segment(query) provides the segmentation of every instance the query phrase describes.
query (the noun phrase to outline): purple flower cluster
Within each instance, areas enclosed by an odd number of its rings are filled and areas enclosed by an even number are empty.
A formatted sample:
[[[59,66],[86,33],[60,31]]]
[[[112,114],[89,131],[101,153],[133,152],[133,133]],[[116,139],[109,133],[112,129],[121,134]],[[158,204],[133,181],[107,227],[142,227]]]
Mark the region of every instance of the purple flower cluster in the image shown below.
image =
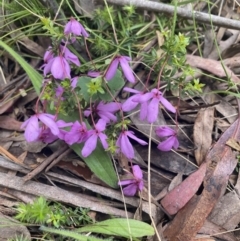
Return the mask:
[[[150,91],[139,91],[125,86],[124,90],[132,94],[124,103],[97,101],[90,104],[90,106],[85,106],[82,100],[78,100],[78,106],[80,110],[80,122],[78,121],[67,123],[62,120],[57,120],[57,114],[53,115],[46,113],[37,113],[31,117],[22,124],[21,128],[25,130],[24,136],[28,142],[41,141],[48,143],[52,143],[58,139],[65,141],[68,145],[83,144],[81,155],[87,158],[96,148],[99,142],[105,150],[113,150],[124,155],[131,161],[134,157],[134,149],[131,143],[131,139],[142,145],[147,145],[147,142],[137,137],[134,132],[127,129],[123,112],[130,112],[140,104],[140,119],[153,123],[157,120],[160,106],[173,113],[177,113],[175,107],[165,98],[160,90],[155,88]],[[69,96],[65,93],[70,89],[70,93],[77,97],[79,93],[79,88],[75,91],[79,77],[77,76],[71,76],[71,67],[79,67],[81,64],[77,56],[70,51],[68,43],[72,43],[80,36],[86,38],[90,37],[83,26],[72,17],[64,29],[64,37],[59,46],[50,45],[44,56],[44,63],[42,66],[44,77],[50,76],[43,82],[47,84],[57,80],[54,84],[55,91],[55,95],[57,110],[61,101],[66,101]],[[102,75],[102,80],[111,81],[116,74],[117,70],[120,66],[124,77],[131,83],[135,83],[135,76],[129,64],[131,60],[128,56],[115,55],[110,64],[103,74],[97,71],[89,71],[87,75],[94,78]],[[138,191],[142,191],[144,186],[142,170],[137,164],[132,167],[132,178],[125,180],[119,181],[119,185],[123,186],[123,193],[128,196],[134,196]],[[169,151],[173,148],[176,149],[180,146],[177,137],[177,132],[166,126],[156,128],[156,134],[162,139],[158,146],[161,151]],[[112,135],[114,139],[108,142],[108,133],[112,130],[107,128],[115,124]],[[92,126],[91,127],[84,121],[83,117],[91,119]],[[58,81],[66,79],[71,81],[65,90],[65,82]],[[116,124],[120,115],[123,122]],[[81,111],[82,106],[86,107]],[[120,111],[121,115],[116,114]]]

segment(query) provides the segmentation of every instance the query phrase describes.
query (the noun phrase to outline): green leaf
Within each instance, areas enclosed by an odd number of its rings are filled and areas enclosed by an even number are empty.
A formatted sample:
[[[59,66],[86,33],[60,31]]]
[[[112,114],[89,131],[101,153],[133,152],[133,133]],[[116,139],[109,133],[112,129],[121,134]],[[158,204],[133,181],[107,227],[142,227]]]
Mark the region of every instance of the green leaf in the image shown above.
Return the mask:
[[[83,147],[83,144],[75,144],[71,146],[70,147],[76,152],[87,165],[94,174],[100,179],[111,187],[116,188],[118,187],[117,183],[118,181],[114,167],[111,159],[107,152],[105,151],[100,143],[97,143],[97,146],[90,156],[86,157],[81,156],[81,151]],[[79,116],[77,114],[69,116],[66,116],[59,114],[58,118],[67,122],[74,122],[77,120],[79,120]],[[85,120],[86,126],[90,127],[89,123]]]
[[[41,93],[40,92],[43,77],[30,65],[13,49],[2,41],[0,39],[0,46],[8,52],[21,66],[25,71],[30,79],[37,94]]]
[[[110,186],[114,188],[118,188],[117,182],[118,180],[115,171],[113,167],[112,161],[108,154],[107,153],[102,147],[100,143],[98,141],[96,149],[92,152],[92,154],[87,157],[83,157],[81,154],[81,151],[83,147],[83,144],[75,144],[71,146],[70,146],[85,162],[90,169],[97,177]]]
[[[121,73],[118,69],[115,75],[111,80],[107,82],[108,90],[105,91],[105,94],[102,94],[98,93],[99,98],[104,101],[112,101],[112,95],[113,97],[116,93],[118,91],[123,87],[125,83]],[[109,92],[108,93],[109,89],[111,93],[111,96]],[[105,87],[104,84],[103,87]]]
[[[39,230],[51,233],[57,234],[71,238],[74,238],[75,240],[88,241],[103,241],[103,239],[95,238],[96,237],[82,235],[71,231],[66,230],[62,230],[51,228],[45,227],[43,226],[39,228],[41,229]]]
[[[119,218],[115,219],[111,219],[97,223],[92,225],[88,225],[79,229],[78,228],[78,232],[91,232],[104,234],[113,235],[129,238],[130,236],[135,238],[140,237],[146,236],[150,236],[154,235],[154,231],[153,227],[146,223],[136,220],[132,219],[128,219]],[[130,228],[130,232],[129,234],[129,230]]]

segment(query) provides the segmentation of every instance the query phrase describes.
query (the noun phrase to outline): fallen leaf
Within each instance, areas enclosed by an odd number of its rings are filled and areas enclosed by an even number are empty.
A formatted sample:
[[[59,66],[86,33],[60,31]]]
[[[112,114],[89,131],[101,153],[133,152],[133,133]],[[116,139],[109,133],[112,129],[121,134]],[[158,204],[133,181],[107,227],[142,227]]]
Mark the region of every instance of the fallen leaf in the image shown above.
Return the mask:
[[[193,197],[199,188],[202,182],[205,175],[206,169],[206,163],[203,163],[198,170],[185,179],[181,184],[176,187],[165,196],[161,201],[162,205],[169,214],[172,215],[176,214],[180,209],[184,207],[189,200]]]
[[[230,138],[226,143],[227,145],[235,150],[240,151],[240,146],[237,140],[236,140],[232,138]]]
[[[202,193],[198,196],[194,196],[177,214],[173,220],[166,229],[164,233],[165,237],[170,241],[189,241],[193,239],[204,224],[206,219],[218,201],[223,195],[226,190],[227,185],[229,177],[235,168],[237,163],[237,159],[232,149],[226,145],[227,140],[231,137],[235,139],[240,139],[240,120],[237,120],[225,131],[218,141],[209,152],[206,158],[206,162],[207,166],[206,175],[204,179],[204,187]]]
[[[195,143],[196,148],[194,152],[197,164],[200,165],[203,161],[212,143],[212,133],[214,121],[214,107],[210,107],[208,108],[199,110],[194,124],[193,133],[194,145]]]

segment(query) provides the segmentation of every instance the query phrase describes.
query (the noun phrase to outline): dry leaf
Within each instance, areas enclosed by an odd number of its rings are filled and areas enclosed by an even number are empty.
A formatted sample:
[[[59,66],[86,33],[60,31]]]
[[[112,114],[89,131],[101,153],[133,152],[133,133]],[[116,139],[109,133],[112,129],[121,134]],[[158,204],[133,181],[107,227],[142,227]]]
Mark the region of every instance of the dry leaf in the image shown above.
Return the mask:
[[[176,214],[179,210],[180,209],[184,207],[188,201],[192,198],[199,188],[202,182],[205,175],[206,169],[206,163],[203,163],[199,169],[184,180],[181,184],[176,187],[171,191],[161,200],[161,204],[170,215]]]
[[[214,121],[214,107],[210,107],[205,109],[201,109],[198,113],[195,121],[193,131],[194,129],[193,135],[194,143],[196,147],[196,150],[194,151],[197,164],[200,165],[203,161],[212,143],[212,133]]]
[[[235,150],[240,151],[240,146],[237,140],[236,140],[232,138],[230,138],[226,143],[226,144]]]
[[[237,161],[235,154],[229,146],[225,145],[227,141],[230,137],[236,139],[240,139],[240,120],[237,120],[228,128],[218,141],[209,152],[206,158],[207,168],[206,175],[204,179],[204,188],[201,195],[196,197],[196,196],[191,199],[184,208],[179,211],[170,225],[166,229],[164,233],[165,237],[170,241],[188,241],[193,239],[196,235],[203,225],[206,219],[219,199],[224,193],[226,189],[228,181],[230,175],[236,167]]]

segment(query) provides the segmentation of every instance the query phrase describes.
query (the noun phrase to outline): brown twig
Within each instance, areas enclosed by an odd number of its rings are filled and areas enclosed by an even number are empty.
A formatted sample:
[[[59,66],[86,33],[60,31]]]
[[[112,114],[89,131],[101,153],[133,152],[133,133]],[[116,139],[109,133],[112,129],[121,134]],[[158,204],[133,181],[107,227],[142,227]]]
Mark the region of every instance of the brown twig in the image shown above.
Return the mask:
[[[226,18],[210,14],[204,13],[197,11],[191,11],[181,8],[177,7],[176,11],[178,16],[187,19],[194,19],[197,21],[209,24],[213,23],[212,24],[217,26],[240,30],[240,21]],[[167,4],[157,2],[142,0],[107,0],[108,3],[125,6],[126,5],[132,5],[138,8],[143,8],[141,9],[173,15],[174,15],[175,9],[175,7]]]
[[[62,154],[57,157],[59,158],[57,158],[46,168],[45,172],[47,172],[55,165],[60,161],[61,161],[63,157],[64,157],[72,151],[72,149],[67,149],[67,150],[62,153]]]
[[[56,158],[66,151],[68,148],[68,146],[65,146],[60,148],[50,156],[45,159],[46,160],[42,162],[39,166],[29,173],[23,178],[24,182],[28,181],[33,178],[33,177],[37,175],[46,167]]]

